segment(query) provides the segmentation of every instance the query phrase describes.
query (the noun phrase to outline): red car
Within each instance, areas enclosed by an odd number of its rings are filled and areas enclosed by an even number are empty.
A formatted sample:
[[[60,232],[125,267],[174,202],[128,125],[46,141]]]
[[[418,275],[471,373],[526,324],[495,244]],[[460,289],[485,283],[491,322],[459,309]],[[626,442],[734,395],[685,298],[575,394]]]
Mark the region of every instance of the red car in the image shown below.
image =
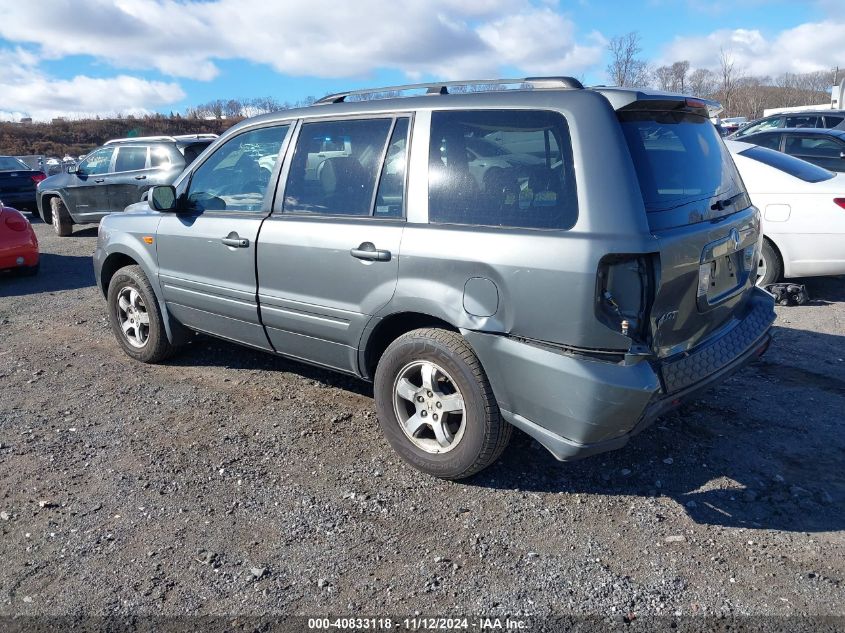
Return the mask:
[[[38,242],[34,231],[28,219],[19,211],[13,208],[4,206],[0,202],[0,270],[14,269],[26,274],[34,274],[38,272],[39,264],[39,251]]]

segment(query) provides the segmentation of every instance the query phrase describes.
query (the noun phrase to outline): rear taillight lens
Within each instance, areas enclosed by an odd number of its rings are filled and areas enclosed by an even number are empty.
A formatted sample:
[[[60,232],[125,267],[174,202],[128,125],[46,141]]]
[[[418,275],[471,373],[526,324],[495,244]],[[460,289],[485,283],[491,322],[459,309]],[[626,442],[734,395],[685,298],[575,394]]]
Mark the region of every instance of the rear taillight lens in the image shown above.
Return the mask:
[[[835,198],[834,201],[835,204],[844,209],[845,209],[845,198]]]
[[[5,219],[6,226],[15,231],[21,232],[27,230],[29,226],[29,222],[23,217],[17,214],[12,215],[8,215]]]
[[[36,185],[47,177],[46,174],[42,173],[38,173],[30,176],[31,179]]]

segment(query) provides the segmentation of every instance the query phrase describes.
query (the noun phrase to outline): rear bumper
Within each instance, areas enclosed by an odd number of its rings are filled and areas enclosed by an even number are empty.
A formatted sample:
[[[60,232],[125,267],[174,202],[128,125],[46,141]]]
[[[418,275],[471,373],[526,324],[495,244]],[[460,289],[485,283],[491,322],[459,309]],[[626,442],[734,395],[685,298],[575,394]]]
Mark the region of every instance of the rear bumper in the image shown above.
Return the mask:
[[[31,230],[18,233],[6,233],[4,236],[5,240],[0,247],[0,270],[12,269],[26,267],[32,267],[38,264],[40,258],[38,244],[35,235]]]
[[[504,418],[539,441],[559,460],[573,460],[621,447],[658,417],[724,379],[764,352],[771,339],[770,330],[774,317],[772,296],[755,287],[744,316],[697,347],[680,356],[659,362],[646,360],[616,363],[594,360],[520,342],[508,337],[476,332],[465,332],[465,336],[476,352],[486,371]]]
[[[33,212],[37,212],[36,192],[35,190],[28,192],[0,193],[0,201],[6,206],[12,207],[20,210],[24,210]]]

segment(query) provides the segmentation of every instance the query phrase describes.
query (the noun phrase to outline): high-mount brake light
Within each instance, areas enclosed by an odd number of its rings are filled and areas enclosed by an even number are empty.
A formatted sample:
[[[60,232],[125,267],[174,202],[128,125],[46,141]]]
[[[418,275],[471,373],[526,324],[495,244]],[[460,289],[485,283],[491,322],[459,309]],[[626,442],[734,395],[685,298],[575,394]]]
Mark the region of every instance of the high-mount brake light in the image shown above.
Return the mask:
[[[686,98],[685,101],[687,107],[692,108],[706,108],[705,102],[698,99]]]

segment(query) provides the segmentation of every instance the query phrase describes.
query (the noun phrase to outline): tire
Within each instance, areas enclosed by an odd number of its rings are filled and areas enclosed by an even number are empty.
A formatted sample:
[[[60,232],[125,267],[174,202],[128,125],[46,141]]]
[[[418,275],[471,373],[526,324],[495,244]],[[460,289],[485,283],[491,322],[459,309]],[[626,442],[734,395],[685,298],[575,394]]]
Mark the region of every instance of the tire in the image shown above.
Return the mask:
[[[441,329],[429,328],[415,330],[402,335],[390,344],[380,359],[375,373],[374,392],[380,427],[387,440],[402,458],[420,471],[439,478],[454,480],[470,477],[493,463],[499,458],[510,439],[512,427],[502,419],[492,390],[482,366],[470,347],[459,334]],[[425,371],[433,388],[428,391],[424,377]],[[459,402],[462,408],[456,411]]]
[[[761,287],[780,281],[783,275],[783,264],[780,256],[770,241],[764,238],[761,252],[760,261],[758,265],[758,276],[755,284]]]
[[[109,284],[107,299],[109,320],[114,334],[126,354],[138,361],[151,364],[159,363],[172,355],[175,350],[168,340],[158,302],[152,287],[140,266],[134,265],[121,268],[113,276]],[[124,331],[124,324],[128,322],[129,331]],[[131,306],[131,309],[126,309],[120,304]],[[146,324],[142,323],[145,319],[142,315],[146,315]]]
[[[58,236],[63,237],[71,235],[73,224],[66,207],[62,200],[58,197],[54,197],[50,199],[52,223],[55,232]]]

